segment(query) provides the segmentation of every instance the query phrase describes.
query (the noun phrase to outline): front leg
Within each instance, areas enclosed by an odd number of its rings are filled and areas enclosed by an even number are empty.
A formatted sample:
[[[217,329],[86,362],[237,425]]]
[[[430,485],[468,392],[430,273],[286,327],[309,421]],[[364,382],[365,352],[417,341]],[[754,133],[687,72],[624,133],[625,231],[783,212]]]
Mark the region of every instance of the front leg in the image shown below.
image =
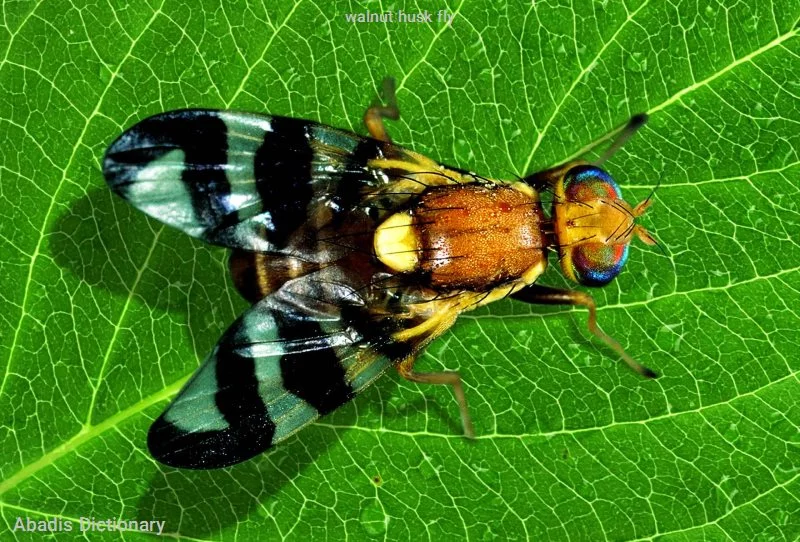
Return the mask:
[[[558,289],[534,284],[526,287],[510,296],[516,299],[534,304],[558,304],[583,306],[588,309],[589,313],[588,327],[590,332],[607,344],[627,363],[629,367],[641,375],[648,378],[655,378],[659,375],[652,370],[634,360],[621,346],[618,342],[598,328],[596,314],[596,306],[593,298],[584,292]]]
[[[583,165],[590,165],[586,160],[579,159],[567,162],[546,170],[534,173],[525,178],[525,182],[540,191],[548,189],[555,186],[564,176],[569,170],[576,166]],[[640,113],[631,118],[613,142],[600,158],[591,164],[592,165],[599,166],[614,155],[640,128],[646,124],[648,117],[645,113]]]

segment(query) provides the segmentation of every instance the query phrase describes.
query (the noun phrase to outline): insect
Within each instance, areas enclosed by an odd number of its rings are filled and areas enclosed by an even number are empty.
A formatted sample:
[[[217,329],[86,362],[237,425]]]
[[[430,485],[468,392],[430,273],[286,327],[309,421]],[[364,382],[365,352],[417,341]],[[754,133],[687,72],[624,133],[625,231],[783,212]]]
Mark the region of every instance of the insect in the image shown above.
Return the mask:
[[[371,106],[363,116],[371,138],[299,119],[202,109],[172,111],[149,117],[125,131],[106,151],[102,170],[111,189],[144,213],[207,242],[232,249],[230,267],[235,287],[253,305],[227,329],[205,361],[148,431],[148,448],[155,458],[166,465],[195,469],[219,468],[247,460],[289,437],[311,422],[345,404],[392,366],[410,382],[452,385],[467,438],[474,434],[460,375],[453,371],[426,373],[414,371],[414,360],[427,345],[451,326],[459,314],[507,296],[530,303],[579,305],[589,310],[588,327],[638,373],[651,378],[656,374],[634,361],[618,343],[597,328],[595,302],[585,292],[550,288],[535,283],[547,266],[548,252],[557,252],[564,275],[581,285],[598,286],[611,282],[624,265],[633,236],[654,245],[655,241],[637,221],[651,203],[650,197],[633,208],[623,200],[617,184],[599,165],[647,120],[643,114],[634,117],[598,163],[575,160],[510,183],[494,181],[460,169],[443,165],[392,143],[382,120],[400,118],[391,78],[384,81],[385,104]],[[547,215],[539,195],[544,191],[552,192],[552,209]]]

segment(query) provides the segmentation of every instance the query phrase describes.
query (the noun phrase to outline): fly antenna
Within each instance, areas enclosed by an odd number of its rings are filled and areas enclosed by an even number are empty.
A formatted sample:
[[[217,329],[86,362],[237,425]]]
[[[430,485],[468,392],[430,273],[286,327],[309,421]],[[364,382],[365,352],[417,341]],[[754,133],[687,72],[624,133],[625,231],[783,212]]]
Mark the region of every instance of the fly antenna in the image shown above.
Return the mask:
[[[660,176],[656,184],[646,199],[638,204],[636,206],[633,211],[633,216],[637,217],[642,215],[650,205],[652,203],[652,199],[660,186],[662,177]]]
[[[633,116],[628,122],[619,135],[611,145],[599,159],[593,163],[594,165],[599,166],[612,157],[641,127],[645,125],[648,119],[648,115],[645,113],[640,113]]]

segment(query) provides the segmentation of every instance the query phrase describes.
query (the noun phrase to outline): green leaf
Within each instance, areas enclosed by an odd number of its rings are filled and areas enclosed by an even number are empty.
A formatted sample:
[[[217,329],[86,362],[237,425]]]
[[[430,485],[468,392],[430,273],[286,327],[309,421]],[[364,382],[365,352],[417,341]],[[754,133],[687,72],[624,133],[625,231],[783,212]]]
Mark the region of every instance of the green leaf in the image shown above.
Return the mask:
[[[422,10],[413,2],[253,2],[185,4],[172,0],[82,3],[4,2],[0,27],[0,276],[0,511],[9,529],[21,518],[74,522],[72,538],[81,517],[166,521],[166,533],[192,539],[478,539],[629,540],[662,537],[669,540],[792,540],[800,537],[800,354],[800,244],[800,82],[798,2],[508,2],[452,2],[453,25],[411,23],[348,23],[344,13]],[[99,167],[104,148],[126,127],[155,112],[193,106],[256,110],[311,119],[363,133],[360,117],[386,74],[396,76],[402,119],[390,124],[394,140],[442,161],[498,178],[512,178],[606,146],[606,136],[636,112],[649,111],[652,121],[607,164],[631,202],[641,201],[660,180],[656,201],[643,222],[665,246],[666,255],[636,242],[626,269],[612,285],[595,292],[601,326],[634,356],[663,375],[656,381],[642,381],[587,332],[583,310],[538,308],[505,300],[467,315],[419,361],[420,370],[460,369],[479,438],[465,442],[451,390],[419,386],[388,376],[352,403],[268,454],[221,472],[184,472],[158,466],[145,451],[146,429],[244,306],[227,279],[225,251],[207,248],[133,210],[106,189]],[[554,265],[542,282],[565,285]],[[39,539],[39,533],[14,532],[19,539]]]

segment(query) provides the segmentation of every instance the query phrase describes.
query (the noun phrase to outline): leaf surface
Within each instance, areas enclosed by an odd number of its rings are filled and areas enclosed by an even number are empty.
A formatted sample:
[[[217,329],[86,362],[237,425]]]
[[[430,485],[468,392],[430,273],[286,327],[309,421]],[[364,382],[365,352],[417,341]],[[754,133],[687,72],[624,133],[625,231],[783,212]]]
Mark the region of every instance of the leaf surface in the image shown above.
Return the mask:
[[[193,4],[164,0],[88,4],[4,2],[0,30],[0,276],[0,511],[10,530],[19,517],[77,523],[80,517],[164,520],[167,534],[189,539],[394,539],[711,540],[796,539],[800,534],[800,381],[800,244],[800,82],[799,5],[795,2],[513,2],[498,6],[463,0],[447,5],[454,22],[415,23],[349,23],[345,13],[425,10],[415,3],[310,2]],[[656,202],[644,220],[668,254],[636,244],[626,269],[612,285],[596,291],[601,327],[662,378],[645,382],[619,364],[612,352],[589,337],[583,312],[500,302],[464,316],[419,362],[420,370],[461,370],[479,439],[464,441],[452,392],[387,377],[353,402],[266,455],[221,472],[184,472],[161,467],[146,454],[146,429],[244,307],[226,275],[226,252],[204,246],[141,215],[110,194],[99,170],[104,148],[125,128],[150,114],[182,107],[230,108],[306,118],[363,133],[360,118],[386,74],[397,77],[401,119],[389,126],[395,141],[435,158],[494,178],[512,178],[576,156],[602,152],[610,133],[638,111],[650,112],[651,122],[607,164],[630,202],[641,201],[659,181]],[[542,282],[566,285],[553,265]],[[15,531],[17,538],[38,539],[38,534]]]

